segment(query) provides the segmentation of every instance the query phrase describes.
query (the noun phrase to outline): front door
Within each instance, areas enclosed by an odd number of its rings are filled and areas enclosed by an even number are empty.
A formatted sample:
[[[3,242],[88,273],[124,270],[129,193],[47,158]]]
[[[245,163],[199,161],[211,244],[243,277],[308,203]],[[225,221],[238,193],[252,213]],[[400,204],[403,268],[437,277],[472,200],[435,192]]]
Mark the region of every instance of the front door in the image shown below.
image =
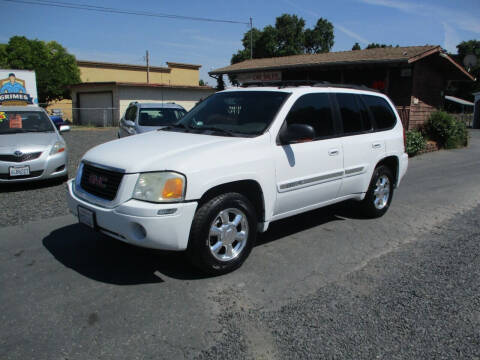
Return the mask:
[[[303,142],[286,145],[277,145],[275,149],[277,200],[274,215],[278,216],[302,209],[307,210],[332,199],[336,198],[342,182],[343,172],[343,152],[340,138],[335,137],[336,131],[329,94],[325,93],[315,93],[301,96],[295,103],[287,116],[285,126],[293,124],[307,124],[314,128],[316,135],[313,141]]]

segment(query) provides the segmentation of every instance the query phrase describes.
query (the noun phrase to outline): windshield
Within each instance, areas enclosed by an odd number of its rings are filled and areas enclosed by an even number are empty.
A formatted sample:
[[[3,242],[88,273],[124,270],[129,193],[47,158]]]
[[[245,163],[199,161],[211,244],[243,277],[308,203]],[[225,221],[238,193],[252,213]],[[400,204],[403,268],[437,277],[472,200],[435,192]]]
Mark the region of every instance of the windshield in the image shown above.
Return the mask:
[[[186,111],[182,109],[176,108],[141,108],[139,115],[139,126],[164,126],[172,124],[179,120],[185,115]]]
[[[289,93],[272,91],[239,91],[235,92],[227,92],[214,94],[200,103],[183,117],[177,124],[177,129],[185,131],[208,131],[222,135],[229,132],[232,136],[239,135],[258,135],[263,133],[273,120]]]
[[[22,133],[33,132],[53,132],[54,130],[53,125],[47,115],[40,111],[0,111],[0,134]]]

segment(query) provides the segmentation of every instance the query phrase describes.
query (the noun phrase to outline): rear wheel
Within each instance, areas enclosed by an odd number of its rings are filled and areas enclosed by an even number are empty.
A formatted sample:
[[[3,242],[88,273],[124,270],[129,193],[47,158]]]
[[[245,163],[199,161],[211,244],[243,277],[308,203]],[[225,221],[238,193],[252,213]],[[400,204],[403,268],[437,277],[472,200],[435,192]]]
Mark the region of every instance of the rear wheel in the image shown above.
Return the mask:
[[[385,214],[389,207],[393,196],[394,188],[393,186],[394,182],[392,171],[388,167],[381,165],[375,169],[366,195],[364,199],[361,203],[361,209],[364,214],[369,217],[374,218],[382,216]]]
[[[229,272],[239,267],[248,256],[256,239],[257,223],[255,211],[249,200],[241,194],[235,193],[226,193],[215,197],[203,204],[198,210],[193,220],[187,253],[192,263],[206,273],[217,275]]]

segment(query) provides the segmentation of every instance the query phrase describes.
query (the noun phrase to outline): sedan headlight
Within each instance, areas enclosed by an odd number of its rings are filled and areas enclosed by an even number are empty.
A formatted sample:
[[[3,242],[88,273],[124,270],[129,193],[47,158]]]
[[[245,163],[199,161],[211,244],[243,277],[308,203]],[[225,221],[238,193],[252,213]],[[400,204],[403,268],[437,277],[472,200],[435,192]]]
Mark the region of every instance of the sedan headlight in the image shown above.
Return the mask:
[[[50,154],[51,155],[52,155],[63,152],[66,148],[65,149],[65,144],[62,142],[56,142],[51,149]]]
[[[184,201],[186,180],[183,175],[173,172],[154,172],[150,173],[141,173],[139,176],[132,195],[134,199],[159,203],[162,202],[175,202]]]

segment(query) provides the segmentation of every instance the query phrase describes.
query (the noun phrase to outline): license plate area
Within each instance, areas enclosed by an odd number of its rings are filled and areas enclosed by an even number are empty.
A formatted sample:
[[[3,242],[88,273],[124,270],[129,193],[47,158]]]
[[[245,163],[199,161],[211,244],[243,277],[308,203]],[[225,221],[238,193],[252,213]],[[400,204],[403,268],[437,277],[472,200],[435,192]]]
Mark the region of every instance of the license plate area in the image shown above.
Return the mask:
[[[30,168],[27,164],[26,166],[10,166],[9,169],[9,176],[11,177],[22,176],[26,176],[30,175]]]
[[[95,229],[95,212],[81,206],[78,206],[78,216],[79,222],[93,229]]]

